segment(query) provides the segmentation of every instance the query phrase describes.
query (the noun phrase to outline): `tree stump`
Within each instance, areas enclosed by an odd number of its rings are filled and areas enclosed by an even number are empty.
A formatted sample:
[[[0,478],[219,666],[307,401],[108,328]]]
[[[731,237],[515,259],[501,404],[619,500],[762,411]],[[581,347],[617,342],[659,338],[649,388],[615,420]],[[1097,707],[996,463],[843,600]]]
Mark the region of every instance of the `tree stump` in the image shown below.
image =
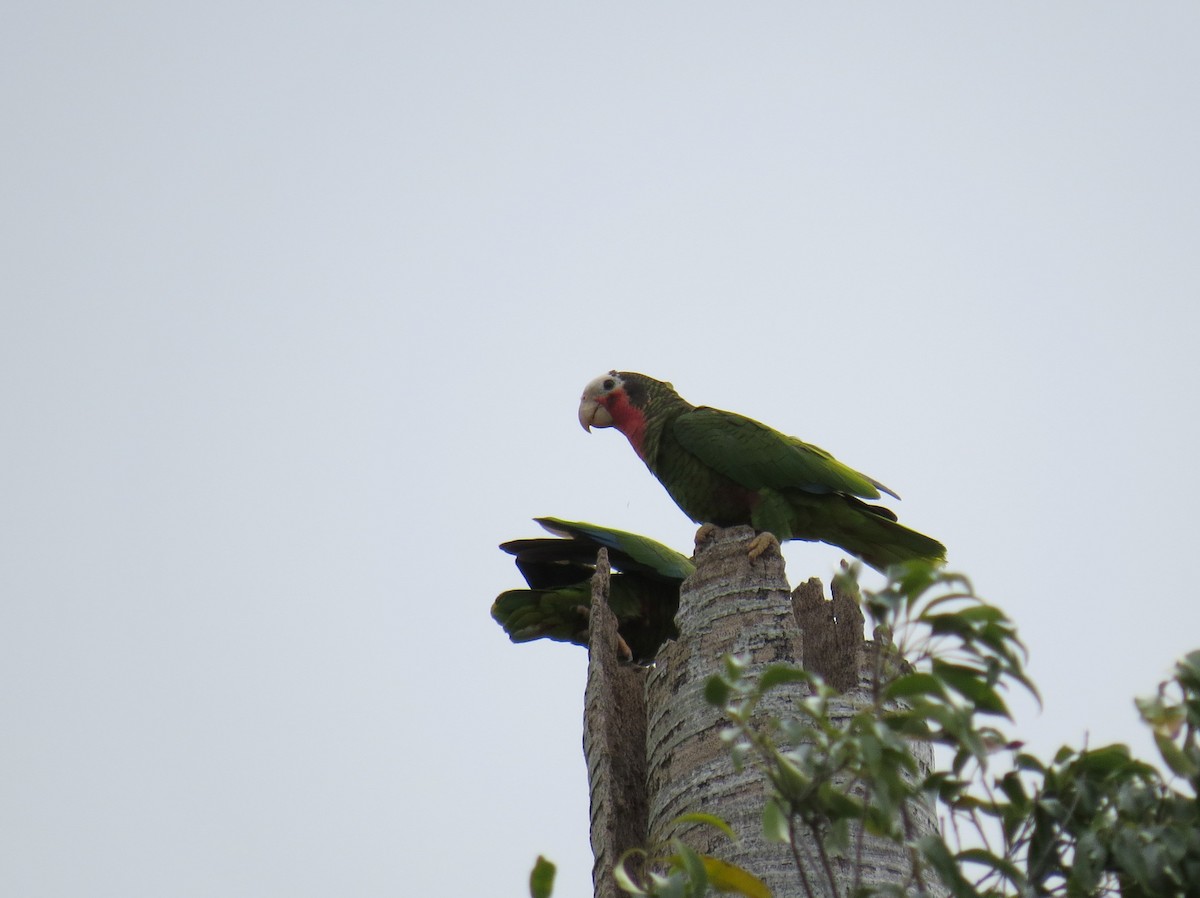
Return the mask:
[[[630,847],[664,848],[671,838],[753,872],[771,888],[774,898],[804,898],[806,892],[789,846],[767,840],[761,827],[766,781],[753,763],[735,772],[721,733],[730,723],[704,697],[705,683],[728,653],[745,657],[750,676],[777,662],[807,665],[843,693],[831,706],[833,720],[845,720],[871,698],[871,675],[877,659],[875,645],[863,639],[863,618],[855,600],[835,588],[832,601],[825,599],[819,580],[810,580],[792,593],[787,584],[782,556],[772,550],[752,561],[746,552],[755,532],[747,526],[715,530],[695,551],[696,572],[683,583],[677,619],[679,638],[664,645],[649,672],[621,664],[617,655],[615,620],[607,609],[608,569],[605,553],[593,583],[592,624],[584,740],[592,799],[593,874],[596,898],[621,897],[612,876],[613,864]],[[855,877],[865,885],[900,884],[909,880],[909,860],[904,846],[866,835],[856,865],[853,859],[832,859],[840,896],[847,896]],[[780,688],[766,695],[755,713],[761,716],[789,716],[798,693]],[[688,812],[710,813],[728,822],[740,838],[736,843],[711,826],[675,820]],[[915,808],[910,823],[919,832],[937,831],[932,808]],[[931,768],[932,752],[927,744],[913,747],[922,777]],[[817,895],[828,895],[825,875],[805,870]],[[816,858],[814,841],[800,845],[802,857]]]
[[[765,840],[760,818],[765,795],[762,775],[751,766],[735,771],[721,733],[729,723],[704,697],[705,680],[720,670],[721,657],[730,653],[748,658],[747,671],[751,675],[776,662],[800,663],[801,649],[781,555],[772,551],[751,562],[746,549],[755,532],[747,526],[715,531],[696,551],[697,570],[684,584],[678,621],[679,638],[663,647],[646,684],[649,822],[648,833],[652,844],[663,844],[676,836],[700,853],[713,855],[751,870],[773,888],[786,878],[795,878],[792,860],[788,847]],[[707,812],[725,819],[741,839],[735,844],[714,827],[695,823],[675,824],[676,817],[687,812]],[[786,700],[781,693],[762,703],[760,714],[780,713]]]

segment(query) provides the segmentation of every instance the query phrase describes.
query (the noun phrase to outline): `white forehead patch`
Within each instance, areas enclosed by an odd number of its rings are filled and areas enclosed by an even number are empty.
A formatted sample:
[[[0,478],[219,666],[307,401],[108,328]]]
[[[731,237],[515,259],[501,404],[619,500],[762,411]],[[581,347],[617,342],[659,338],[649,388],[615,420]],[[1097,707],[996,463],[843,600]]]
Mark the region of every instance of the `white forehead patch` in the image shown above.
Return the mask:
[[[590,381],[585,388],[583,395],[584,398],[596,397],[605,394],[622,385],[623,381],[615,370],[599,376]]]

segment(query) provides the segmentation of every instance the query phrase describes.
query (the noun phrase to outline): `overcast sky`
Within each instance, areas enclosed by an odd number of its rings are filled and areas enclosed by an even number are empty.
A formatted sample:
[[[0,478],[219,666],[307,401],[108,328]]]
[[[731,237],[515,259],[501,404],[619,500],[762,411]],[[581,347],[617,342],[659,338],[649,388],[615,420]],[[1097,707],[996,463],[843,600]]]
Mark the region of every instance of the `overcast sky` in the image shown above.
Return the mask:
[[[520,581],[499,541],[538,533],[530,517],[551,514],[645,532],[687,552],[694,530],[616,432],[582,433],[574,414],[584,383],[614,366],[671,380],[690,401],[737,410],[824,447],[902,494],[901,520],[946,542],[951,564],[1019,623],[1046,706],[1022,708],[1013,731],[1044,755],[1064,742],[1128,740],[1149,756],[1132,704],[1200,642],[1196,571],[1200,257],[1200,8],[1191,3],[820,4],[210,3],[15,3],[0,37],[0,453],[0,894],[16,898],[471,895],[520,898],[539,852],[560,863],[558,898],[590,896],[587,789],[580,739],[586,652],[554,643],[512,646],[488,615],[494,596]],[[838,551],[799,542],[785,549],[792,583],[835,569]]]

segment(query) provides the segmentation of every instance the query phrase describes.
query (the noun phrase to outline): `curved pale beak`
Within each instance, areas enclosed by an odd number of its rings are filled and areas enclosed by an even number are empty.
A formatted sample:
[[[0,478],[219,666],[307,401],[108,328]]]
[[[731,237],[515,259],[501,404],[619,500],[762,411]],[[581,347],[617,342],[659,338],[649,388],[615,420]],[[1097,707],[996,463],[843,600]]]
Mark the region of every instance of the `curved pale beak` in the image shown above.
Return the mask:
[[[609,427],[613,425],[613,420],[607,409],[594,399],[584,397],[581,401],[578,411],[578,418],[581,425],[585,430],[590,432],[591,427]]]

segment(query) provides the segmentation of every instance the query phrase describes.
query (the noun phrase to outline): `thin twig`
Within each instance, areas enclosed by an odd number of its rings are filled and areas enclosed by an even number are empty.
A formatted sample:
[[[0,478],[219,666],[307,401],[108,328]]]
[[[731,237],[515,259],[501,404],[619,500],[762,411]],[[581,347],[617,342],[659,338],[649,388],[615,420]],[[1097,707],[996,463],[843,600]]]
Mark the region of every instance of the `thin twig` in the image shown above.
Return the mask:
[[[861,885],[861,881],[863,861],[863,855],[865,843],[866,826],[865,817],[857,821],[856,851],[854,869],[854,876],[852,888],[852,893],[856,895]]]
[[[913,844],[913,837],[915,833],[915,827],[912,821],[907,801],[902,801],[900,807],[901,815],[905,833],[905,837],[909,844]],[[910,865],[911,873],[915,879],[922,893],[926,892],[926,887],[921,865],[914,853],[910,858]]]
[[[799,874],[802,885],[808,898],[817,898],[807,872],[807,865],[800,855],[800,851],[794,813],[789,813],[788,820],[789,844],[795,865]]]
[[[830,884],[831,892],[834,898],[840,898],[840,892],[838,888],[837,879],[832,868],[832,865],[824,844],[824,840],[821,836],[819,829],[810,822],[806,821],[806,824],[814,834],[818,854],[826,876]]]

